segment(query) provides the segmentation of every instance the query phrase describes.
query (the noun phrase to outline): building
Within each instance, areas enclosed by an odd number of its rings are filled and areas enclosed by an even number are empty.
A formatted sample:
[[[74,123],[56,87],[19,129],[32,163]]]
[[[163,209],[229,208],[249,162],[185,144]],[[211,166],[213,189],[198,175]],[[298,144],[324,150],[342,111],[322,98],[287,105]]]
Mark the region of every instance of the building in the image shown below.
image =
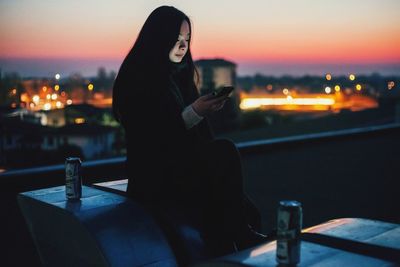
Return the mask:
[[[199,75],[199,87],[201,93],[206,93],[210,92],[215,89],[227,85],[236,85],[236,64],[232,62],[221,59],[202,59],[195,62]]]
[[[199,90],[202,95],[210,93],[217,89],[221,88],[223,86],[231,85],[236,87],[236,64],[232,62],[221,59],[203,59],[194,62],[199,74]],[[239,127],[239,93],[237,88],[226,103],[223,109],[209,116],[210,123],[213,129],[217,134],[220,133],[230,131]]]
[[[79,156],[86,160],[100,158],[115,156],[114,145],[116,138],[116,128],[106,126],[84,123],[76,124],[72,124],[57,128],[43,126],[39,124],[19,120],[12,118],[4,118],[0,120],[0,166],[25,167],[32,165],[41,165],[61,163],[69,156]]]
[[[42,115],[42,117],[41,124],[45,126],[56,127],[61,127],[66,125],[66,116],[65,112],[66,108],[61,108],[63,109],[54,109],[46,111],[38,112],[35,113],[41,113]]]
[[[86,159],[91,159],[100,158],[106,156],[113,156],[113,145],[115,141],[115,128],[111,127],[93,124],[81,123],[83,124],[70,124],[60,128],[57,128],[56,134],[53,136],[48,135],[46,141],[43,145],[42,149],[51,149],[55,148],[53,143],[57,142],[60,144],[66,143],[81,148],[83,155]],[[48,139],[52,137],[55,139]],[[46,148],[44,145],[48,145]]]

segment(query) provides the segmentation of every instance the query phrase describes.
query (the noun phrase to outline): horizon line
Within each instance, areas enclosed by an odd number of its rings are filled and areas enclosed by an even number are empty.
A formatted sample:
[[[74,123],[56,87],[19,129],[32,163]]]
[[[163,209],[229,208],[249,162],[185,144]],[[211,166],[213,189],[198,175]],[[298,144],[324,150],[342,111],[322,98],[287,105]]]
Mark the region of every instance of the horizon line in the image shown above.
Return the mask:
[[[400,59],[365,59],[361,60],[357,59],[301,59],[298,58],[290,59],[282,57],[282,58],[236,58],[224,56],[200,56],[198,57],[193,57],[193,61],[202,60],[206,60],[221,59],[234,62],[241,62],[247,64],[251,63],[254,64],[302,64],[306,65],[327,64],[340,64],[363,65],[393,65],[400,64]],[[107,57],[109,56],[101,57],[55,57],[52,56],[48,57],[34,56],[30,57],[22,56],[0,56],[0,60],[33,60],[54,61],[58,60],[67,61],[120,61],[122,62],[125,57]]]
[[[277,62],[269,61],[258,62],[250,61],[235,60],[225,57],[201,57],[194,60],[206,59],[210,60],[217,59],[222,59],[236,63],[237,76],[249,76],[259,74],[276,77],[283,76],[291,76],[295,77],[308,76],[321,76],[330,73],[334,75],[346,75],[353,73],[360,75],[369,75],[373,73],[377,73],[383,76],[398,76],[400,73],[400,62],[352,62],[348,63],[342,62],[311,62],[281,61]],[[5,58],[0,57],[0,70],[4,73],[16,72],[22,77],[50,77],[56,73],[60,73],[64,76],[70,75],[74,73],[79,73],[83,76],[88,77],[95,76],[99,68],[102,67],[109,71],[118,71],[122,63],[122,59],[108,58],[104,59],[98,58],[90,58],[86,59],[78,58],[53,58],[49,59],[39,58]]]

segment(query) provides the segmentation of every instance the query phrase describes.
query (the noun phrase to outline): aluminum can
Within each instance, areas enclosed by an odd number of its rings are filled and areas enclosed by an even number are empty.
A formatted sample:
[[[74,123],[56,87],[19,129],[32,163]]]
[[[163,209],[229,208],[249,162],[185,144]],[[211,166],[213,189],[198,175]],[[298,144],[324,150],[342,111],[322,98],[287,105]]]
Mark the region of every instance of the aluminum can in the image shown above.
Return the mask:
[[[81,162],[80,158],[74,157],[71,157],[67,158],[65,163],[66,183],[66,198],[69,200],[78,200],[81,198],[82,194],[82,185],[81,166]]]
[[[278,209],[277,220],[277,238],[276,259],[279,264],[288,265],[294,265],[300,263],[300,256],[301,242],[300,237],[302,226],[302,210],[301,203],[291,200],[287,200],[285,201],[280,201]]]

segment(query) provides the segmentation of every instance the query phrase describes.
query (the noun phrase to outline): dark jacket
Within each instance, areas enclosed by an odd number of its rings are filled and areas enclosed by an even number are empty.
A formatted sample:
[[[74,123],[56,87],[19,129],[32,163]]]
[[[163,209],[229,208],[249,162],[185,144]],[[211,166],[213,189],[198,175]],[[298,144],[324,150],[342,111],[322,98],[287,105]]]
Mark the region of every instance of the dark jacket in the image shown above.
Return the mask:
[[[189,160],[196,147],[213,139],[207,119],[203,119],[199,124],[188,130],[186,129],[181,114],[185,106],[190,104],[199,96],[195,87],[190,91],[181,91],[171,75],[166,81],[155,81],[151,84],[141,86],[142,88],[133,91],[134,98],[128,108],[122,122],[126,132],[127,152],[127,166],[129,178],[128,189],[128,194],[143,202],[159,201],[163,195],[163,191],[169,183],[172,176],[181,171],[186,167],[185,161]]]

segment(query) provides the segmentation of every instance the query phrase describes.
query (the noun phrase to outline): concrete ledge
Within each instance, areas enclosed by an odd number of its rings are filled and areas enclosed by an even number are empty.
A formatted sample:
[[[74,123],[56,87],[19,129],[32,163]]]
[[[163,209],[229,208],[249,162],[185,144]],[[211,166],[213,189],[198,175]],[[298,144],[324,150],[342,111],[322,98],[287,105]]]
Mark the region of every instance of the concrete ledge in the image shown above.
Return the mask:
[[[44,266],[177,266],[174,255],[161,230],[149,214],[134,202],[122,196],[84,186],[83,187],[83,196],[80,201],[71,202],[65,199],[65,186],[49,188],[18,194],[18,202],[40,255],[41,261]]]
[[[66,201],[65,196],[65,186],[44,189],[18,194],[18,202],[25,218],[38,250],[43,266],[163,266],[167,267],[178,266],[173,250],[168,243],[161,229],[147,212],[133,201],[121,195],[83,186],[83,197],[78,201]],[[391,266],[400,262],[400,245],[398,241],[400,236],[400,225],[378,221],[354,218],[344,218],[334,220],[303,230],[301,250],[301,265],[308,266],[314,265],[341,266]],[[193,262],[195,267],[226,266],[276,266],[276,240],[223,257],[204,261],[200,259]],[[126,181],[120,181],[114,185],[123,185]]]
[[[299,266],[397,266],[400,262],[400,225],[379,221],[357,218],[343,218],[329,221],[325,223],[302,230],[300,261]],[[276,241],[272,241],[234,254],[198,264],[192,267],[232,267],[249,266],[256,267],[279,266],[276,261]]]

